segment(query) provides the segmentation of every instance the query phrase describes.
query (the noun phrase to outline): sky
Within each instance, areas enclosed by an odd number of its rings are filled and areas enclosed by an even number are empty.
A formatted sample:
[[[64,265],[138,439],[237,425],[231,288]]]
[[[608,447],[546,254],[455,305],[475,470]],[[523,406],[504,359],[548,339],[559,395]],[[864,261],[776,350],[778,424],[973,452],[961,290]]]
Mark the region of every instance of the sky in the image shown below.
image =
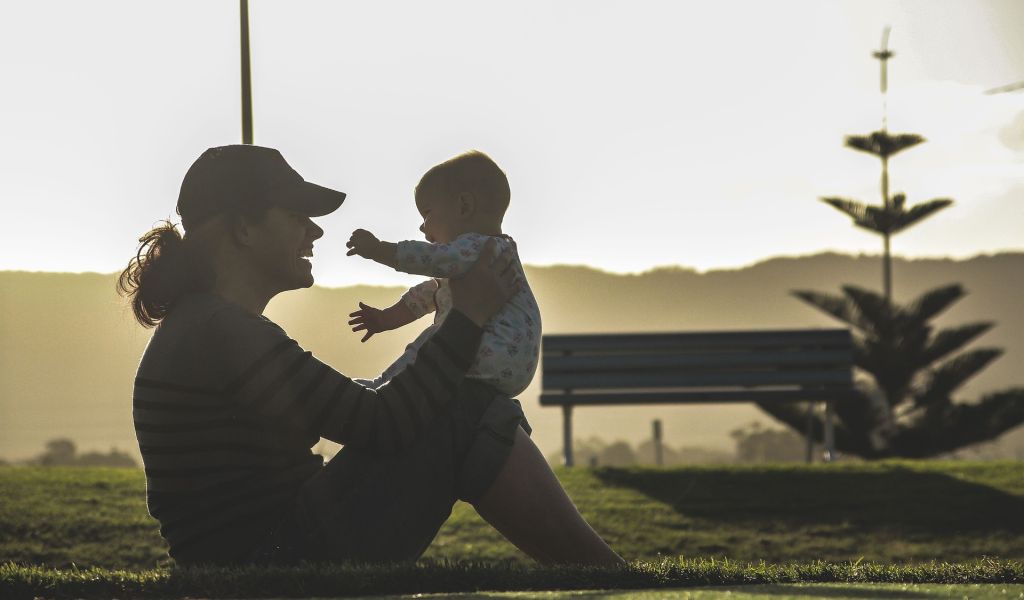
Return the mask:
[[[1024,2],[970,0],[878,1],[645,1],[557,0],[398,2],[250,1],[255,143],[278,148],[304,178],[350,194],[342,210],[317,220],[327,232],[315,247],[314,274],[322,286],[408,283],[415,280],[357,257],[345,257],[344,243],[354,228],[365,228],[390,241],[420,237],[412,190],[425,169],[465,150],[488,152],[511,178],[512,202],[505,224],[527,264],[585,264],[622,273],[675,264],[700,270],[740,267],[769,257],[830,251],[878,253],[882,242],[816,199],[836,195],[879,203],[877,160],[843,147],[844,135],[869,133],[882,121],[877,61],[871,58],[886,25],[891,25],[889,130],[922,134],[929,141],[892,159],[892,190],[906,192],[910,203],[946,196],[956,204],[893,240],[897,256],[965,256],[1024,248],[1024,92],[986,95],[986,89],[1024,80]],[[116,272],[128,262],[142,233],[161,219],[172,218],[181,177],[206,147],[240,142],[238,2],[230,1],[3,1],[0,13],[0,270]]]

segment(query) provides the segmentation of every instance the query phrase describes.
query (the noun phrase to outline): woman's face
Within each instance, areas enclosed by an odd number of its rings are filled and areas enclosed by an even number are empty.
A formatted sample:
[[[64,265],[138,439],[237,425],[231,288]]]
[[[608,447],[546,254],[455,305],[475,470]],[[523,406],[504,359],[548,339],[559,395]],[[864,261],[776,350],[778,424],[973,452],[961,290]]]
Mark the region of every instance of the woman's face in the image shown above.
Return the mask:
[[[254,267],[266,286],[273,293],[312,286],[314,281],[309,260],[313,254],[313,242],[324,234],[323,230],[307,216],[284,208],[274,207],[268,210],[262,222],[249,225],[251,255],[254,261]]]

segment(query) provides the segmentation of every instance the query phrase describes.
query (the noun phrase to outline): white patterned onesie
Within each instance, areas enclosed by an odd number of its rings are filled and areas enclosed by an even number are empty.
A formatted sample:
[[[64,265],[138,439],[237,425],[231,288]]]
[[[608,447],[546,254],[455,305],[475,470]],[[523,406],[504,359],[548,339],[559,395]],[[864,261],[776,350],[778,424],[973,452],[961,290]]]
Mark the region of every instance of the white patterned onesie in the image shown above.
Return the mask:
[[[508,396],[516,396],[522,393],[532,380],[537,367],[541,337],[541,318],[536,300],[528,284],[513,240],[507,236],[495,236],[497,251],[511,246],[514,257],[513,267],[523,282],[520,290],[501,310],[486,323],[476,359],[467,377],[482,380]],[[452,295],[447,278],[462,276],[476,262],[482,248],[491,236],[467,232],[446,245],[417,241],[402,241],[397,244],[397,271],[435,278],[409,289],[401,299],[417,318],[436,310],[433,324],[421,333],[406,349],[402,356],[377,379],[364,384],[377,387],[389,380],[405,366],[413,361],[420,347],[442,323],[452,308]]]

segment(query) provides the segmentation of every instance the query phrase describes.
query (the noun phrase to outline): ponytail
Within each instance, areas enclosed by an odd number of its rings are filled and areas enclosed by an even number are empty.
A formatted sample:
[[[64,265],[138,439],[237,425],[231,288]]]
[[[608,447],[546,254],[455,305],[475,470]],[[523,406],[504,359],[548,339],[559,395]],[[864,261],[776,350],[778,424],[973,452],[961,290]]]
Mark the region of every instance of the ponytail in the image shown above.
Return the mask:
[[[186,239],[170,221],[165,221],[142,236],[136,256],[131,259],[118,278],[117,289],[121,296],[129,298],[135,318],[144,327],[154,327],[162,321],[181,297],[188,293],[209,290],[213,284],[212,270],[207,260],[196,250],[194,240]]]

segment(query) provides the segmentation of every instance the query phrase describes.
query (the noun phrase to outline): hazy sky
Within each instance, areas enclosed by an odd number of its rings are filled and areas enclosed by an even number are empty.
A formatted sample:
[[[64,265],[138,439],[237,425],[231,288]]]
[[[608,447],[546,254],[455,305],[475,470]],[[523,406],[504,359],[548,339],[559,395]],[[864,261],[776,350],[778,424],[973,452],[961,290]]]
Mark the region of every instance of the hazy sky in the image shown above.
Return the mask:
[[[929,141],[892,161],[893,190],[906,191],[910,202],[952,196],[957,204],[894,240],[894,252],[904,256],[966,255],[1024,247],[1024,93],[984,95],[983,90],[1024,79],[1024,1],[711,1],[301,2],[251,1],[255,141],[279,149],[305,178],[349,192],[344,208],[320,221],[328,233],[317,245],[313,268],[319,284],[408,282],[385,268],[344,255],[344,243],[354,227],[365,227],[392,241],[419,236],[411,190],[426,167],[469,148],[488,151],[509,174],[514,195],[505,230],[517,238],[525,263],[583,263],[623,272],[676,263],[703,269],[744,265],[765,257],[830,250],[878,253],[881,243],[815,198],[836,194],[878,202],[878,165],[871,157],[842,148],[843,135],[869,132],[881,123],[877,62],[870,57],[885,24],[891,24],[890,130],[924,134]],[[40,1],[0,3],[0,269],[114,272],[126,263],[142,231],[172,214],[182,175],[203,148],[239,141],[238,10],[234,0],[64,2]]]

